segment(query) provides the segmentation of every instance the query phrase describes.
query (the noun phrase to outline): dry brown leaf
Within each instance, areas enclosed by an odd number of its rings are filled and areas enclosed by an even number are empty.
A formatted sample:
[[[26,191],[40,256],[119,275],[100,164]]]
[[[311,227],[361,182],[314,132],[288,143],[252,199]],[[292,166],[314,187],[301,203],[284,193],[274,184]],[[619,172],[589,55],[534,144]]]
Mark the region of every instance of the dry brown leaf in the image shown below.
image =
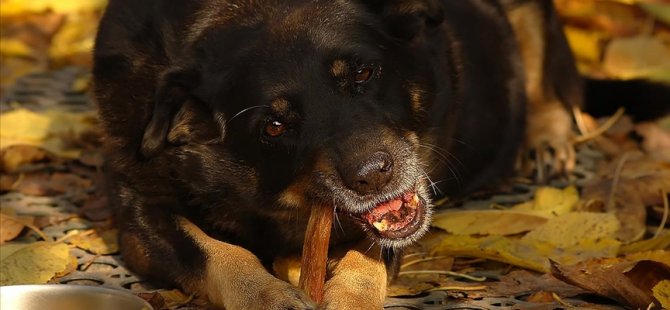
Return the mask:
[[[27,195],[36,196],[50,196],[68,193],[72,194],[89,190],[93,187],[92,181],[71,173],[66,173],[58,172],[51,174],[44,172],[35,172],[37,173],[23,174],[21,175],[12,186],[13,190]]]
[[[45,161],[51,159],[51,156],[44,150],[38,147],[26,145],[14,145],[0,150],[0,170],[5,172],[12,173],[22,166],[28,164]]]
[[[646,221],[647,217],[646,206],[662,204],[662,191],[670,192],[670,164],[647,156],[629,153],[629,155],[620,157],[600,172],[600,177],[589,182],[583,187],[582,200],[585,204],[597,202],[605,206],[605,210],[615,214],[621,224],[621,229],[617,234],[617,239],[627,242],[639,240],[646,230]]]
[[[499,281],[489,284],[488,292],[495,296],[516,296],[542,290],[552,292],[562,297],[571,297],[587,293],[584,289],[566,283],[555,278],[548,274],[539,274],[524,270],[516,270],[502,277]]]
[[[646,309],[653,301],[651,288],[663,279],[670,279],[670,267],[664,264],[652,261],[641,261],[635,262],[618,259],[595,259],[572,266],[562,266],[557,263],[552,263],[552,275],[566,282],[583,288],[605,297],[615,300],[623,304],[636,308]]]

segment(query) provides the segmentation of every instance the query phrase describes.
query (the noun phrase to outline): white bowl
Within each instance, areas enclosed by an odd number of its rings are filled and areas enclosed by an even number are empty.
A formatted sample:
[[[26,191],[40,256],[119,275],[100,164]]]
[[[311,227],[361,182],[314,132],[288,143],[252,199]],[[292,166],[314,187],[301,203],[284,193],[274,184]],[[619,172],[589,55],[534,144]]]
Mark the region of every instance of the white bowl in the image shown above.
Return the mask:
[[[27,285],[5,286],[0,287],[0,309],[5,310],[153,310],[150,304],[138,297],[129,293],[117,290],[99,287],[75,285],[49,284],[47,285]]]

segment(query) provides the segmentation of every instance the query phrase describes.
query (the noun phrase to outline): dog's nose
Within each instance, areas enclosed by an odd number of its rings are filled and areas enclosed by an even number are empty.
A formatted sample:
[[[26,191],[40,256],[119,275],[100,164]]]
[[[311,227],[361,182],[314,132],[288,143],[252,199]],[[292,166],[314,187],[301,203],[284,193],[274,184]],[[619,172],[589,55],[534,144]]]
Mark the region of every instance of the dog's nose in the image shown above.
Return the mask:
[[[355,170],[355,174],[345,179],[345,181],[350,188],[363,195],[378,192],[390,181],[392,176],[393,162],[392,156],[389,153],[380,151],[373,154],[359,164]]]

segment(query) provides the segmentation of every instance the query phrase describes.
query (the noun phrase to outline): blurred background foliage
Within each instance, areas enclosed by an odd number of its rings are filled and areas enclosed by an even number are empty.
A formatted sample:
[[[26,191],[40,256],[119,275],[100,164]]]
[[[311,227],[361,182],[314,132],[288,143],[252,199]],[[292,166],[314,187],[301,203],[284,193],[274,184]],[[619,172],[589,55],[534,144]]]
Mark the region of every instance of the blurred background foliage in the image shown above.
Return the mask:
[[[598,78],[646,78],[670,81],[670,0],[554,0],[556,6],[563,20],[567,36],[577,58],[580,70],[587,75]],[[5,88],[18,77],[26,74],[73,65],[90,67],[92,50],[97,23],[108,0],[0,0],[0,87]]]

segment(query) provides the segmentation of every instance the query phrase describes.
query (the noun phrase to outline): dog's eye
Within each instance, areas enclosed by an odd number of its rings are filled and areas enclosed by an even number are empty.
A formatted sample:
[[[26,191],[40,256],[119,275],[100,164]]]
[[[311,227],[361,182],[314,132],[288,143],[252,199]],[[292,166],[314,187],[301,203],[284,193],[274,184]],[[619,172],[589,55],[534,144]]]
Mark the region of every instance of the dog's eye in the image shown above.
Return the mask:
[[[370,67],[366,67],[359,69],[356,73],[354,78],[354,82],[357,84],[362,84],[369,81],[372,77],[374,73],[374,69]]]
[[[268,136],[273,137],[277,137],[282,135],[286,130],[287,129],[285,125],[281,122],[275,120],[273,121],[271,120],[266,123],[265,128],[265,132]]]

